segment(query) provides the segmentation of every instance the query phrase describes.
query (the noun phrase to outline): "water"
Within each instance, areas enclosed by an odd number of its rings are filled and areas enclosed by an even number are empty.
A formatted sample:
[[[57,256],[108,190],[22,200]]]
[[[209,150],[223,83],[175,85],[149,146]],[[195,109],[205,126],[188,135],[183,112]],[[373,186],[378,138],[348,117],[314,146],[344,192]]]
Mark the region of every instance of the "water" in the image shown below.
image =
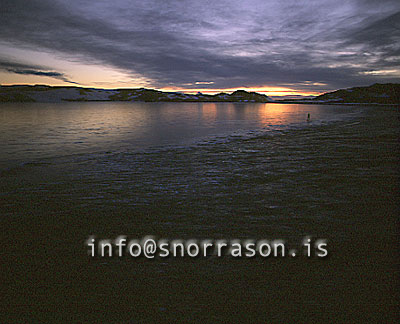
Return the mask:
[[[65,103],[53,104],[25,103],[1,104],[0,109],[0,166],[8,167],[49,158],[72,155],[105,152],[125,152],[146,151],[182,145],[184,146],[204,142],[225,140],[232,136],[252,136],[266,132],[310,125],[306,122],[307,113],[311,114],[314,123],[325,123],[333,120],[350,118],[359,112],[360,108],[341,106],[304,105],[282,104],[245,104],[223,103],[114,103],[97,102],[93,103]]]
[[[0,173],[0,227],[6,235],[1,253],[7,279],[2,290],[20,322],[125,322],[164,323],[185,322],[218,323],[252,322],[256,323],[327,322],[359,323],[374,322],[395,323],[398,306],[398,249],[399,113],[396,107],[375,107],[236,104],[178,104],[72,103],[56,105],[28,104],[0,105],[1,126],[1,161],[5,166]],[[122,258],[89,258],[84,243],[90,234],[99,239],[126,235],[129,240],[150,234],[158,238],[181,239],[281,239],[296,246],[306,236],[328,239],[329,256],[324,259],[298,257],[281,259],[183,258],[146,259]],[[307,113],[311,113],[312,123],[306,123]]]

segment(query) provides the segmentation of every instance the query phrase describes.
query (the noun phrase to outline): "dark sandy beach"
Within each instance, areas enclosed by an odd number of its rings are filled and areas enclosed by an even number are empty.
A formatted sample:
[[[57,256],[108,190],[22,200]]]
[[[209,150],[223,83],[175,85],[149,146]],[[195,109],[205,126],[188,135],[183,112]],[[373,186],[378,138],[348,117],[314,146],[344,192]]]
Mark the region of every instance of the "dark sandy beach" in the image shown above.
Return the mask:
[[[33,164],[3,172],[0,179],[1,197],[1,228],[9,238],[2,248],[3,299],[7,309],[2,314],[2,322],[129,322],[133,323],[166,322],[233,323],[237,322],[368,323],[395,323],[398,318],[398,273],[399,116],[397,107],[370,107],[356,119],[276,133],[253,138],[150,153],[131,154],[127,153],[107,154],[89,159],[47,164]],[[328,240],[329,256],[324,259],[299,257],[293,258],[169,258],[149,260],[144,258],[92,258],[87,255],[86,239],[92,234],[99,238],[115,238],[122,234],[135,239],[151,234],[159,238],[213,238],[283,239],[295,246],[307,235]]]

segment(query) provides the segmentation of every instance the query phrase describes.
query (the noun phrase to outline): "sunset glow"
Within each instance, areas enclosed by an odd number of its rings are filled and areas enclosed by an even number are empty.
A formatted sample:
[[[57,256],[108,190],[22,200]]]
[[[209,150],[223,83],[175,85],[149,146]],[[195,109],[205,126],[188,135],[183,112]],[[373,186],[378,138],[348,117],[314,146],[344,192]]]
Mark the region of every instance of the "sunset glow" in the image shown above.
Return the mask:
[[[311,91],[307,91],[309,92],[289,88],[273,87],[253,87],[249,88],[245,87],[239,88],[245,90],[249,92],[256,92],[270,96],[315,96],[320,94],[323,92]],[[165,91],[173,91],[194,94],[198,93],[198,92],[206,94],[215,94],[223,92],[226,93],[231,93],[239,89],[238,88],[216,89],[200,88],[196,89],[174,88],[159,89]]]
[[[243,89],[273,96],[311,96],[342,88],[396,82],[400,74],[398,55],[399,44],[396,23],[399,19],[399,3],[389,0],[377,7],[372,1],[308,1],[300,4],[296,1],[269,1],[253,0],[249,2],[226,0],[205,4],[189,1],[173,1],[163,2],[151,0],[145,2],[118,0],[112,2],[72,1],[17,1],[2,3],[2,16],[0,32],[0,83],[4,85],[17,84],[43,84],[63,86],[72,85],[84,87],[109,89],[122,88],[146,88],[170,91],[212,94]]]

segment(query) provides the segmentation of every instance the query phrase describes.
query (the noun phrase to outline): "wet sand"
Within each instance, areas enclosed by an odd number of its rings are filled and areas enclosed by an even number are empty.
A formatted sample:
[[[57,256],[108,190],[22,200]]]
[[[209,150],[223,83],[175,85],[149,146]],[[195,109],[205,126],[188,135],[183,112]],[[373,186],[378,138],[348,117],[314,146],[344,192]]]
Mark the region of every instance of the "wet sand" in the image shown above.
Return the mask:
[[[356,120],[284,131],[251,139],[150,153],[132,154],[108,154],[87,159],[47,164],[33,164],[1,174],[1,228],[9,239],[3,248],[6,304],[5,322],[202,322],[296,322],[389,323],[398,320],[398,294],[396,290],[399,276],[398,239],[399,154],[398,147],[400,122],[397,107],[372,107]],[[151,234],[159,238],[223,238],[282,239],[297,246],[305,235],[327,239],[329,256],[323,259],[302,257],[277,259],[271,258],[173,258],[149,260],[142,258],[89,258],[84,242],[92,234],[99,238],[114,238],[122,234],[135,239]]]

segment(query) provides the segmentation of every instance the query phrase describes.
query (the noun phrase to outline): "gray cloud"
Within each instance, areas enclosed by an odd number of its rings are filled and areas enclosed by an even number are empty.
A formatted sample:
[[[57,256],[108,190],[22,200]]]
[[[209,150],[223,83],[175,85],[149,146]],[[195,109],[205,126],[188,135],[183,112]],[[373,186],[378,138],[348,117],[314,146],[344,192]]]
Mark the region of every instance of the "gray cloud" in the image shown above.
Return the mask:
[[[2,70],[13,73],[23,75],[29,75],[42,76],[49,77],[61,80],[65,82],[76,84],[78,84],[70,80],[62,73],[53,71],[49,71],[47,68],[39,66],[25,64],[16,62],[12,62],[7,60],[0,60],[0,70]]]
[[[203,84],[202,87],[217,88],[269,85],[274,86],[291,84],[293,88],[306,89],[313,81],[323,84],[312,88],[328,89],[381,82],[395,82],[397,78],[361,73],[368,70],[398,68],[399,48],[399,26],[400,4],[395,1],[380,1],[378,5],[370,0],[334,1],[311,0],[306,2],[292,1],[233,0],[207,1],[174,0],[168,1],[130,1],[116,0],[112,2],[74,1],[0,0],[3,13],[0,23],[0,40],[21,46],[77,56],[84,62],[94,62],[117,68],[128,73],[139,74],[151,79],[154,87],[176,86],[197,87],[196,80],[205,80],[214,84]],[[26,68],[17,71],[45,73],[58,73]]]

